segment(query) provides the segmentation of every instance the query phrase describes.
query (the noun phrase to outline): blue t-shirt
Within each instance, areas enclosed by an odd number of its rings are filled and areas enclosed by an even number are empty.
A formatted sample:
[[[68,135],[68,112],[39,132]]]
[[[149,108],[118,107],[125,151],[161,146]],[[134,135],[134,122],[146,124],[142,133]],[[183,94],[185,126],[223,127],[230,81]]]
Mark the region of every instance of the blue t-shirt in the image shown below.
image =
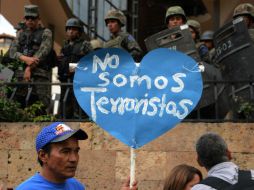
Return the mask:
[[[36,174],[22,183],[18,186],[17,186],[15,190],[85,190],[85,186],[79,182],[79,181],[74,178],[70,178],[68,179],[63,183],[54,183],[47,180],[42,176],[38,173],[36,173]]]

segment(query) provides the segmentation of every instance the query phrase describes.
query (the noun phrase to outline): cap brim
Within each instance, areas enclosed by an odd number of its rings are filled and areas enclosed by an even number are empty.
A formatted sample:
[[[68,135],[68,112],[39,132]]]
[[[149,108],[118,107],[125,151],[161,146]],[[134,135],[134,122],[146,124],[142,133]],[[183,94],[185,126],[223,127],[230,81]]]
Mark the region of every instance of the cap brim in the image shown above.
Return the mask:
[[[76,138],[78,139],[76,140],[86,140],[88,137],[87,133],[81,129],[77,129],[79,130],[75,130],[65,134],[65,135],[60,136],[52,140],[51,142],[60,142],[65,140],[73,136]]]

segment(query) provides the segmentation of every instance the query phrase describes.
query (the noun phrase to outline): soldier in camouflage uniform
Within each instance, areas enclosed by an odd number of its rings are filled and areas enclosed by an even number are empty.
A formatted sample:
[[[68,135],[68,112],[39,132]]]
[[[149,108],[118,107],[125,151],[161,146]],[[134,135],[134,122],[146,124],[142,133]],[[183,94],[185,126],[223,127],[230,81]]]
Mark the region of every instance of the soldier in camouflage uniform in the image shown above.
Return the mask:
[[[194,41],[200,57],[202,61],[204,61],[208,63],[210,63],[209,52],[208,48],[207,48],[203,42],[200,42],[201,26],[199,22],[195,20],[189,19],[187,22],[188,25],[192,35],[192,38]]]
[[[20,66],[21,71],[23,69],[22,73],[24,81],[43,82],[50,82],[51,78],[51,68],[53,59],[52,38],[52,33],[49,29],[40,27],[39,22],[40,20],[38,6],[36,5],[27,5],[23,8],[25,9],[24,20],[26,26],[24,30],[20,32],[10,49],[10,57],[21,61],[24,63],[23,68]],[[40,85],[34,85],[33,88],[33,98],[36,98],[32,101],[40,100],[47,108],[46,110],[49,114],[50,96],[50,86]]]
[[[173,7],[169,7],[167,10],[165,18],[165,21],[168,28],[171,29],[178,26],[184,25],[187,21],[187,20],[184,10],[183,11],[182,7],[178,6],[171,6]]]
[[[59,80],[64,83],[68,82],[72,83],[73,82],[74,72],[69,66],[70,63],[77,63],[83,56],[87,54],[93,50],[91,44],[83,38],[83,27],[80,21],[76,18],[71,18],[69,19],[68,19],[65,26],[66,34],[66,41],[65,41],[63,46],[59,57],[60,59],[58,67],[58,72]],[[67,103],[68,103],[66,113],[65,113],[68,118],[72,118],[74,113],[74,107],[78,108],[78,105],[74,96],[72,88],[68,96]],[[61,100],[62,102],[67,88],[66,86],[61,86]]]
[[[184,10],[179,6],[171,6],[173,7],[169,7],[167,10],[165,18],[166,26],[167,24],[168,29],[172,29],[176,27],[178,27],[182,25],[186,24],[187,20]],[[180,34],[176,33],[171,35],[170,38],[173,39],[180,37]]]
[[[234,19],[238,17],[243,17],[244,20],[249,30],[250,38],[251,36],[252,41],[254,41],[254,25],[253,27],[254,21],[254,6],[252,4],[248,3],[243,3],[239,5],[234,9],[233,17]]]
[[[105,18],[105,22],[111,34],[111,39],[104,44],[104,48],[112,48],[110,47],[120,48],[124,49],[130,53],[136,62],[140,62],[142,58],[142,51],[140,47],[133,37],[133,36],[126,32],[124,32],[120,29],[125,25],[126,21],[126,18],[122,12],[118,10],[110,10],[107,14]]]

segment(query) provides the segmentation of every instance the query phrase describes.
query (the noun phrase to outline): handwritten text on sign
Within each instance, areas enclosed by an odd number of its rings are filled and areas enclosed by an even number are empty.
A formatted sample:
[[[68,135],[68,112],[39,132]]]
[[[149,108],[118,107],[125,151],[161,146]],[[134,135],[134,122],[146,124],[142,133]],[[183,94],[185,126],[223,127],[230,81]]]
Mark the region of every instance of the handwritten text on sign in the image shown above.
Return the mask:
[[[119,49],[109,49],[101,50],[82,59],[76,71],[74,82],[74,91],[78,101],[81,106],[85,111],[95,121],[100,125],[107,125],[105,122],[108,122],[106,130],[114,125],[119,125],[113,129],[114,130],[121,127],[138,131],[143,127],[133,126],[131,125],[146,125],[147,122],[154,123],[157,119],[165,132],[165,125],[169,126],[180,121],[185,118],[196,105],[201,95],[202,89],[202,82],[200,73],[198,71],[196,63],[190,58],[178,52],[165,49],[154,50],[153,53],[155,57],[151,57],[152,52],[145,56],[139,66],[135,64],[128,54],[124,51]],[[178,56],[183,56],[184,65],[180,60],[176,60]],[[194,86],[192,82],[198,82]]]

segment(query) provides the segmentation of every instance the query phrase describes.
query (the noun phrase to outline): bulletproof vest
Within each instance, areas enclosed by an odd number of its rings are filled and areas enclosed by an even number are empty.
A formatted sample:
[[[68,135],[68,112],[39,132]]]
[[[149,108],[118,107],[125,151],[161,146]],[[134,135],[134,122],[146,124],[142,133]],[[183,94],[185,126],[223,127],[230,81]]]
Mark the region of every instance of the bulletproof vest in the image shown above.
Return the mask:
[[[148,51],[161,47],[167,48],[180,51],[190,56],[198,62],[200,61],[200,58],[198,54],[194,40],[192,38],[191,33],[189,30],[188,25],[181,25],[181,26],[170,29],[166,29],[149,37],[145,39],[145,44]]]
[[[65,43],[61,51],[63,57],[62,58],[59,65],[58,66],[58,70],[59,80],[63,82],[67,82],[68,79],[73,80],[73,76],[74,74],[69,73],[69,63],[77,63],[81,58],[81,57],[85,55],[83,54],[81,49],[82,47],[83,41],[82,39],[78,39],[72,44],[71,44],[68,42]]]
[[[222,28],[215,32],[214,36],[215,54],[214,60],[215,64],[219,65],[221,69],[222,75],[224,80],[230,81],[234,81],[233,86],[228,85],[227,89],[230,102],[233,109],[235,109],[234,113],[238,116],[239,107],[242,102],[253,100],[253,87],[249,84],[248,80],[253,80],[254,70],[254,46],[250,36],[246,25],[242,17],[240,17],[223,26]],[[241,81],[248,81],[246,82],[239,82]],[[236,98],[238,99],[236,102]]]
[[[74,63],[78,62],[83,55],[82,52],[81,47],[82,49],[83,40],[79,39],[80,40],[76,40],[73,44],[67,43],[65,43],[61,51],[62,51],[63,56],[67,58],[69,62],[70,63]]]
[[[41,43],[42,41],[42,35],[44,31],[44,28],[39,28],[32,32],[28,31],[30,30],[25,30],[19,34],[19,40],[20,50],[17,50],[20,52],[25,55],[30,57],[34,55],[37,50],[38,52]]]
[[[38,51],[42,42],[42,36],[45,29],[46,28],[39,28],[35,30],[36,31],[31,32],[28,30],[24,30],[24,31],[20,33],[18,41],[19,41],[19,45],[20,49],[17,50],[23,54],[23,55],[31,57]],[[52,48],[49,53],[49,54],[44,57],[42,57],[37,67],[44,70],[49,70],[56,65],[56,55],[54,50]]]
[[[233,185],[228,182],[216,177],[210,176],[212,177],[208,177],[200,182],[198,183],[200,184],[204,184],[209,186],[215,189],[220,190],[249,190],[254,189],[254,180],[252,180],[251,173],[250,171],[239,170],[238,177],[238,181],[235,185],[234,183]]]
[[[123,40],[128,36],[128,34],[123,32],[120,32],[119,35],[114,38],[110,39],[109,41],[105,42],[104,47],[105,48],[123,48],[122,45]]]

